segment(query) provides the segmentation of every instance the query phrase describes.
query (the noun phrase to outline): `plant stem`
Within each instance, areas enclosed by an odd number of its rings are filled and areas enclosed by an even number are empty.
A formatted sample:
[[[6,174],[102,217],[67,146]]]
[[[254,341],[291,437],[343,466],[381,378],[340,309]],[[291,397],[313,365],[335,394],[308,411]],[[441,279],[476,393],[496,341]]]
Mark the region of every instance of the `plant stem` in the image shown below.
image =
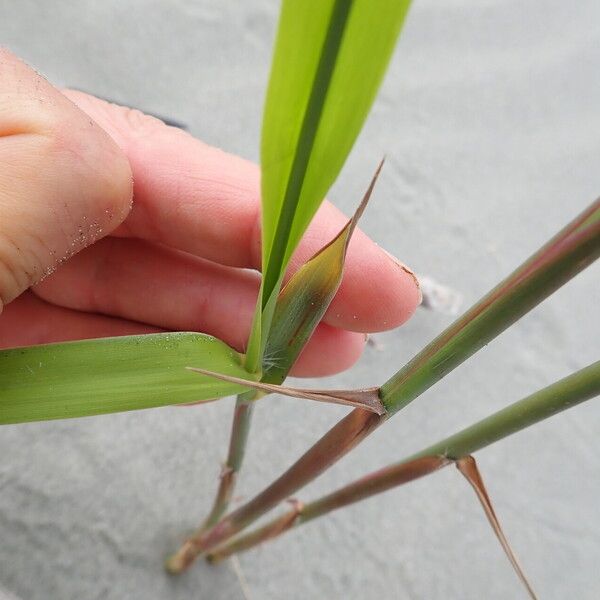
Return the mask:
[[[428,345],[381,387],[380,396],[389,413],[395,413],[413,400],[497,336],[596,259],[600,254],[600,198],[588,208],[508,277]]]
[[[341,283],[347,249],[356,225],[368,203],[383,164],[382,159],[359,206],[352,218],[334,239],[319,251],[293,275],[278,297],[270,333],[266,346],[268,355],[278,357],[275,365],[263,364],[261,384],[282,383],[329,306]],[[219,487],[212,509],[199,530],[203,531],[214,525],[226,511],[231,499],[243,458],[254,401],[257,395],[257,391],[238,396],[230,438],[229,454],[222,471]],[[384,411],[377,388],[372,388],[370,397],[364,392],[360,397],[370,409],[381,415]],[[301,397],[327,401],[323,396],[301,390],[293,390],[300,393]],[[330,398],[335,401],[360,406],[352,396],[344,399]],[[247,361],[246,368],[252,366]]]
[[[555,291],[559,287],[594,261],[600,254],[600,198],[585,211],[432,342],[382,387],[380,396],[389,413],[381,417],[356,409],[337,424],[280,477],[253,499],[224,518],[210,530],[191,537],[169,561],[167,567],[172,572],[177,573],[188,567],[197,556],[221,544],[318,476],[358,444],[389,417],[426,390]]]
[[[268,364],[263,360],[262,376],[259,385],[281,384],[325,313],[336,293],[342,280],[346,253],[355,228],[369,201],[383,164],[383,159],[379,164],[367,190],[356,212],[335,238],[321,249],[292,276],[279,295],[274,311],[272,324],[266,345],[267,355],[277,357],[276,363]],[[203,531],[215,524],[227,509],[231,499],[243,458],[245,444],[249,429],[253,402],[260,393],[256,391],[238,396],[230,438],[229,456],[222,471],[219,487],[212,509],[199,530]],[[366,406],[381,415],[385,412],[376,388],[372,388],[370,396],[366,390],[359,396],[361,403],[351,394],[343,399],[330,397],[326,399],[323,395],[304,390],[288,389],[301,397],[324,401],[334,401],[355,406]],[[191,368],[202,373],[203,369]],[[268,394],[272,389],[262,390]],[[252,367],[247,361],[246,368]]]
[[[221,473],[218,490],[210,512],[199,529],[204,530],[213,526],[228,509],[237,481],[237,476],[242,466],[254,405],[253,401],[244,401],[244,395],[239,395],[236,400],[230,436],[228,455]]]
[[[421,451],[398,463],[385,467],[306,505],[298,507],[263,526],[217,548],[209,557],[211,561],[219,561],[235,553],[247,550],[292,528],[333,511],[429,474],[454,461],[467,456],[497,441],[600,394],[600,361],[587,367],[507,407],[461,431]]]
[[[367,411],[355,409],[331,430],[286,473],[247,504],[223,519],[208,531],[200,531],[188,539],[174,555],[167,560],[166,567],[170,573],[175,574],[182,572],[202,553],[217,546],[230,537],[240,531],[265,512],[290,496],[298,489],[324,471],[339,458],[348,452],[381,423],[384,418]]]

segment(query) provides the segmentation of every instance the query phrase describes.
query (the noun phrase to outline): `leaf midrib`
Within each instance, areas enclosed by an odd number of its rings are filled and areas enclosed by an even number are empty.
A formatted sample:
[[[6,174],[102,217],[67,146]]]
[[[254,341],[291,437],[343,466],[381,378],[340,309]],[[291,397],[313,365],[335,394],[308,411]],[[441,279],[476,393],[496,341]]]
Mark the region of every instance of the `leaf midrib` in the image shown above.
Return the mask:
[[[285,253],[296,210],[297,202],[303,186],[307,168],[313,148],[337,59],[343,36],[354,0],[335,0],[320,57],[303,120],[287,184],[280,214],[278,219],[264,276],[262,300],[263,311],[280,278]]]

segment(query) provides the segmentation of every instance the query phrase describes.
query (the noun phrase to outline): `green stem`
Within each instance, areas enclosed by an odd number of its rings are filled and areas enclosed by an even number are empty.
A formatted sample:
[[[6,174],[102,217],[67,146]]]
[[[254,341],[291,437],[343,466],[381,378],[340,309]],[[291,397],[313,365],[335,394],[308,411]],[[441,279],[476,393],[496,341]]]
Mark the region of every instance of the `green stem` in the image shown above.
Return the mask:
[[[342,279],[346,252],[357,223],[369,200],[383,165],[381,161],[357,210],[352,218],[334,239],[320,250],[292,276],[278,296],[266,345],[266,356],[274,357],[272,365],[263,359],[261,383],[281,384],[325,313],[337,291]],[[219,520],[228,506],[235,484],[236,473],[239,469],[236,458],[243,450],[249,424],[242,420],[252,409],[242,400],[253,401],[258,394],[249,392],[244,398],[239,398],[231,434],[229,457],[222,474],[218,492],[212,510],[195,536],[200,535]],[[370,406],[382,411],[382,404],[374,388]],[[252,368],[257,353],[246,364],[246,368]]]
[[[413,455],[399,463],[386,469],[400,471],[402,466],[424,457],[441,456],[454,460],[467,456],[519,431],[531,426],[556,414],[597,396],[600,394],[600,360],[569,376],[518,401],[465,429]],[[330,495],[306,507],[302,512],[302,521],[309,520],[329,511],[390,488],[385,487],[380,489],[357,482],[353,485],[357,491],[349,494],[350,501],[336,506]],[[361,495],[357,492],[366,491],[366,495]]]
[[[186,569],[199,554],[209,551],[240,531],[322,473],[359,443],[390,416],[414,399],[551,294],[555,290],[590,264],[600,255],[600,198],[558,234],[554,238],[438,337],[383,386],[381,396],[389,413],[381,417],[357,408],[338,423],[281,476],[254,498],[224,518],[210,530],[189,538],[168,563],[168,570],[176,573]]]
[[[416,398],[493,339],[596,259],[600,254],[600,198],[594,203],[500,284],[492,290],[427,346],[380,388],[380,396],[388,411],[393,414]]]
[[[431,473],[455,460],[469,455],[491,444],[600,394],[600,361],[587,367],[507,407],[461,431],[421,451],[398,463],[383,468],[308,504],[298,507],[263,526],[217,548],[209,557],[213,561],[221,560],[235,553],[247,550],[294,527],[308,522],[335,510],[388,490]]]
[[[218,490],[210,512],[199,529],[199,531],[204,531],[216,524],[229,507],[237,481],[237,476],[242,467],[247,439],[249,433],[254,405],[254,401],[245,401],[245,395],[238,395],[236,402],[230,436],[228,455],[221,474]]]
[[[251,501],[224,518],[210,530],[200,532],[190,537],[166,563],[167,570],[173,574],[182,573],[201,554],[219,545],[227,539],[243,529],[257,518],[290,496],[301,487],[312,480],[334,462],[353,448],[383,421],[383,417],[361,409],[355,409],[329,432],[283,475]]]

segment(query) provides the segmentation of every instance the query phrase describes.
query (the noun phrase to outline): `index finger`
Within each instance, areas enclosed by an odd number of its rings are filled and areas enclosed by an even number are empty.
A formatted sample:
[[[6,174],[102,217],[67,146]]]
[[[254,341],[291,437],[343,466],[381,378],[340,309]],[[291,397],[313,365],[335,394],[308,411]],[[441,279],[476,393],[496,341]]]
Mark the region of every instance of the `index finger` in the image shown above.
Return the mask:
[[[207,145],[180,130],[165,125],[160,121],[138,111],[108,103],[79,92],[67,91],[66,95],[108,132],[124,151],[130,162],[134,179],[134,204],[130,215],[116,233],[161,243],[225,265],[260,270],[260,175],[258,167],[250,162]],[[349,250],[342,284],[325,318],[330,325],[355,331],[376,331],[393,328],[408,319],[420,301],[418,284],[412,272],[380,248],[361,232],[357,230]],[[346,223],[347,218],[326,201],[311,224],[291,262],[290,273],[332,239]]]

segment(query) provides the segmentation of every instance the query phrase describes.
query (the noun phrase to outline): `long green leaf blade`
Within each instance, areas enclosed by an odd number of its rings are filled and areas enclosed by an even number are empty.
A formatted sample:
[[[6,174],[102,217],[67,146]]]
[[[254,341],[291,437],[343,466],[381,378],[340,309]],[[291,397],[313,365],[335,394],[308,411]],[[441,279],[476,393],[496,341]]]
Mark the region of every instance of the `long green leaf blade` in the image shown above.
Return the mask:
[[[250,377],[241,365],[241,356],[221,341],[211,336],[195,333],[169,333],[98,339],[0,350],[0,424],[78,417],[213,399],[242,392],[248,388],[188,372],[186,366],[201,366],[246,379]]]
[[[284,0],[280,20],[264,115],[261,152],[263,219],[263,268],[264,278],[261,309],[264,313],[273,293],[277,293],[287,262],[326,193],[338,174],[361,128],[381,81],[410,2],[403,0]],[[268,331],[268,317],[262,327]]]

